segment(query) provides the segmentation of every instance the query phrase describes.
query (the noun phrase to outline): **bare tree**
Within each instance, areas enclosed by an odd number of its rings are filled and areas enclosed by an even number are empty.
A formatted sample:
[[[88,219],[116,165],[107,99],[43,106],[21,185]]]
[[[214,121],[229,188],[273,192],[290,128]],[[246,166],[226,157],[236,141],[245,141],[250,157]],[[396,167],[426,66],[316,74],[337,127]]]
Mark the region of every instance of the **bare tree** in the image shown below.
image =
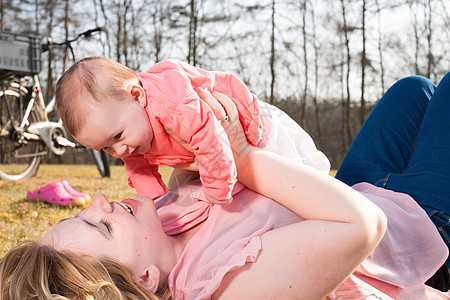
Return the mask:
[[[379,63],[380,67],[380,82],[381,94],[382,96],[385,92],[385,70],[383,52],[383,37],[381,29],[381,10],[379,2],[379,0],[375,0],[376,8],[377,19],[377,23],[378,41],[377,40],[378,46]]]
[[[65,0],[65,6],[64,23],[65,39],[68,40],[69,38],[69,25],[70,21],[69,12],[70,12],[69,7],[69,0]],[[69,47],[70,46],[66,45],[64,50],[63,65],[62,71],[64,72],[66,70],[68,61],[68,55]]]
[[[351,104],[350,87],[350,83],[351,59],[349,38],[348,34],[352,29],[347,24],[347,15],[346,11],[345,0],[341,0],[342,18],[342,26],[341,30],[343,34],[344,40],[344,45],[346,54],[345,59],[346,70],[345,71],[345,86],[346,94],[342,104],[343,112],[342,128],[343,132],[343,147],[344,145],[343,153],[345,153],[347,148],[350,143],[352,139],[352,135],[350,123],[350,108]]]
[[[129,25],[129,19],[128,17],[131,9],[132,1],[133,0],[124,0],[123,7],[124,7],[123,12],[123,35],[122,39],[123,47],[123,60],[125,65],[128,66],[130,65],[129,56],[129,52],[128,54],[129,48],[129,37],[128,39],[129,28],[128,23]],[[133,19],[133,17],[130,18]]]
[[[3,30],[5,29],[4,11],[4,0],[1,0],[0,3],[0,29]]]
[[[47,61],[48,68],[47,73],[47,84],[46,99],[50,99],[53,94],[53,65],[54,61],[53,46],[49,45]],[[52,0],[48,0],[46,9],[48,18],[47,21],[47,36],[52,37],[53,30],[54,12],[54,1]]]
[[[320,110],[317,99],[319,82],[318,84],[319,74],[319,49],[317,36],[316,31],[316,25],[314,7],[311,7],[310,12],[311,10],[312,30],[312,38],[314,53],[314,92],[312,98],[314,106],[315,118],[318,144],[319,148],[323,148],[323,139],[322,128],[320,120]]]
[[[105,26],[105,34],[107,37],[107,33],[106,20],[101,20],[101,17],[99,11],[100,6],[97,4],[97,0],[91,0],[93,1],[94,17],[95,27]],[[102,53],[104,56],[106,52],[107,54],[107,44],[106,46],[105,41],[102,37],[98,40],[102,47]]]
[[[367,10],[366,5],[366,0],[362,0],[362,25],[361,29],[362,33],[362,42],[361,65],[361,88],[360,111],[360,125],[364,124],[365,119],[366,109],[365,90],[365,86],[366,82],[365,83],[366,67],[367,62],[366,51],[366,14]]]
[[[198,19],[198,12],[196,2],[196,0],[190,0],[190,14],[189,25],[188,48],[188,54],[187,59],[188,63],[193,64],[191,65],[196,65],[197,61],[197,41]]]
[[[124,29],[123,19],[122,4],[121,0],[119,0],[115,5],[115,11],[117,23],[117,29],[115,33],[116,39],[116,51],[115,55],[118,62],[121,62],[122,46],[123,48],[122,39],[122,33]]]
[[[153,28],[154,32],[153,36],[153,40],[155,51],[155,62],[159,62],[161,59],[161,50],[163,39],[163,35],[162,24],[164,19],[165,19],[162,1],[160,0],[156,0],[154,3],[154,10],[152,14]]]
[[[40,5],[39,0],[35,0],[34,18],[34,30],[35,34],[39,34],[40,32],[40,24],[39,7]]]
[[[308,60],[307,43],[306,21],[307,9],[307,0],[301,0],[300,6],[301,10],[302,18],[301,28],[303,40],[303,55],[304,71],[304,75],[303,92],[301,100],[301,112],[300,125],[305,128],[306,108],[308,88],[309,76]]]
[[[272,4],[271,25],[271,44],[270,65],[271,79],[270,88],[270,103],[274,104],[274,91],[276,78],[275,67],[275,0],[272,0]]]
[[[424,12],[426,33],[427,51],[427,60],[426,77],[431,79],[431,75],[434,70],[434,57],[432,49],[433,49],[432,44],[432,35],[433,31],[432,26],[432,0],[427,0],[427,1],[423,3],[424,7]]]
[[[99,3],[100,9],[106,25],[110,27],[111,23],[107,14],[107,11],[104,4],[103,0],[99,0]],[[109,28],[105,35],[106,37],[107,51],[107,56],[111,58],[112,56],[112,46],[110,36],[110,31]],[[94,4],[96,7],[96,0],[94,0]]]
[[[421,74],[419,66],[419,60],[420,40],[420,31],[419,27],[417,14],[414,8],[416,1],[412,0],[407,0],[407,3],[409,7],[410,11],[412,15],[412,23],[414,34],[414,63],[413,61],[414,66],[414,70],[415,74]]]

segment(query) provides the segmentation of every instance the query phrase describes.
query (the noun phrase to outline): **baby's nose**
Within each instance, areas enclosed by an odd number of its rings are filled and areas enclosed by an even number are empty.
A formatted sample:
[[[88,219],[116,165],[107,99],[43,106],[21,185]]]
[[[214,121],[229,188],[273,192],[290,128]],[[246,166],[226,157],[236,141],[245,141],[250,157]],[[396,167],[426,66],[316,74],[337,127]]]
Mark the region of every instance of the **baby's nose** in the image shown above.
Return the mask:
[[[117,157],[119,158],[126,154],[127,148],[127,146],[122,144],[117,144],[113,146],[113,149],[116,154]]]

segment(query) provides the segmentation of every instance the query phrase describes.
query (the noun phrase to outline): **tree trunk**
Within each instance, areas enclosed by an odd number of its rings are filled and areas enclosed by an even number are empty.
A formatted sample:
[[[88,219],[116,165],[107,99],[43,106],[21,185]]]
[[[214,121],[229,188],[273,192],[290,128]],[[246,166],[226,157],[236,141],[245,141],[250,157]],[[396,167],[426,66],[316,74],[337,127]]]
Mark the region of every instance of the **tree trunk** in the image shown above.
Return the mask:
[[[340,75],[340,85],[341,95],[340,99],[341,107],[341,120],[340,125],[341,128],[340,133],[341,137],[340,139],[341,145],[340,154],[342,154],[346,153],[346,139],[345,118],[346,114],[345,91],[345,71],[344,67],[345,63],[345,56],[344,49],[341,48],[343,47],[339,47],[340,52],[341,52]],[[343,41],[343,37],[341,34],[340,38],[340,42],[341,46],[344,42]]]
[[[350,123],[350,110],[351,100],[349,82],[351,63],[350,47],[349,42],[347,21],[345,5],[345,0],[341,0],[342,9],[343,27],[344,39],[346,55],[345,63],[346,65],[345,79],[346,95],[345,101],[343,105],[344,109],[343,114],[344,119],[343,120],[343,130],[345,131],[344,136],[344,147],[345,145],[344,154],[352,139],[352,135]]]
[[[5,29],[4,12],[4,0],[1,0],[0,3],[0,29],[3,30]]]
[[[365,76],[367,60],[366,57],[366,0],[362,0],[362,42],[361,65],[361,88],[360,111],[360,126],[361,124],[361,127],[365,120],[366,107],[365,92]]]
[[[303,45],[303,61],[305,70],[304,71],[304,85],[303,92],[301,100],[301,112],[300,125],[305,129],[306,107],[307,100],[308,84],[309,76],[308,72],[309,70],[308,66],[307,49],[307,39],[306,24],[307,4],[307,0],[302,0],[301,3],[302,18],[302,22],[301,29],[302,27]]]
[[[162,44],[162,32],[161,30],[162,24],[161,25],[162,20],[162,15],[163,13],[161,0],[157,0],[159,1],[155,1],[155,10],[153,16],[154,40],[155,56],[155,62],[159,62],[160,60],[160,56]]]
[[[414,70],[415,74],[421,74],[419,67],[418,61],[420,45],[420,41],[418,25],[417,14],[413,7],[413,6],[415,2],[410,0],[408,3],[413,18],[412,22],[413,22],[412,26],[413,26],[415,45],[414,50]]]
[[[49,45],[48,54],[48,61],[47,80],[47,84],[46,99],[50,99],[52,97],[53,93],[53,50],[51,45]],[[48,18],[47,31],[48,37],[52,38],[53,24],[54,4],[53,0],[49,0],[48,3]]]
[[[425,4],[423,5],[428,7],[424,7],[425,19],[426,24],[427,32],[426,38],[428,51],[427,56],[427,70],[426,77],[431,79],[431,75],[433,71],[434,65],[434,58],[432,48],[432,11],[431,0],[428,0],[427,3],[423,3]]]
[[[103,1],[104,0],[99,0],[100,7],[103,17],[105,20],[105,24],[107,25],[110,23],[109,20]],[[107,46],[108,52],[107,57],[111,58],[112,56],[112,47],[111,45],[109,31],[106,31],[105,33]],[[95,3],[95,0],[94,1]]]
[[[127,23],[128,25],[128,18],[127,18],[132,4],[132,0],[124,0],[124,11],[122,15],[123,19],[123,36],[122,40],[123,44],[122,50],[124,59],[124,63],[126,66],[130,66],[128,48],[129,47],[128,28]]]
[[[39,26],[41,22],[39,15],[39,0],[35,0],[34,18],[34,30],[35,34],[39,34],[40,32],[40,26]]]
[[[189,27],[188,48],[188,55],[187,59],[189,63],[195,66],[197,62],[197,35],[198,17],[196,9],[196,0],[190,0],[190,14]]]
[[[272,0],[272,7],[271,26],[272,24],[271,33],[271,46],[270,67],[271,77],[270,90],[270,103],[273,104],[274,102],[274,98],[275,78],[275,0]]]
[[[320,120],[320,111],[317,99],[318,90],[319,66],[318,60],[319,56],[319,48],[317,43],[316,28],[315,18],[314,7],[311,7],[312,29],[312,37],[314,52],[314,91],[312,99],[313,100],[315,116],[315,121],[317,133],[317,140],[319,149],[322,149],[323,145],[323,137],[322,128]]]
[[[64,21],[65,37],[66,42],[69,38],[69,24],[70,20],[69,11],[69,0],[65,0],[65,12]],[[66,45],[64,51],[63,63],[63,67],[62,72],[63,72],[67,69],[68,57],[68,53],[69,49],[68,45]]]
[[[384,82],[385,75],[385,71],[383,57],[383,44],[381,28],[381,9],[378,0],[375,0],[377,11],[378,25],[378,52],[379,56],[380,72],[380,78],[381,94],[382,96],[385,92],[385,80]]]
[[[122,36],[123,26],[122,22],[121,9],[121,3],[120,1],[116,4],[118,5],[114,8],[116,9],[117,25],[116,39],[117,43],[116,44],[116,58],[117,62],[121,62]]]

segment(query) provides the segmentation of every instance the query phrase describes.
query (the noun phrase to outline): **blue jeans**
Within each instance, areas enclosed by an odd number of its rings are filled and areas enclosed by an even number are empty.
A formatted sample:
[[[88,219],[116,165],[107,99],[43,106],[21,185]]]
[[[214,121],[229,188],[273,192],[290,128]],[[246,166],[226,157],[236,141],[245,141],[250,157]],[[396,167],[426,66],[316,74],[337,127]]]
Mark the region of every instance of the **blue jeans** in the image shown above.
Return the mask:
[[[411,76],[400,80],[391,87],[376,105],[352,143],[335,177],[350,185],[360,182],[368,182],[376,186],[408,194],[414,198],[417,202],[428,214],[438,229],[446,244],[450,249],[450,72],[448,72],[441,81],[437,87],[429,80],[420,76]],[[450,259],[446,262],[450,267]]]

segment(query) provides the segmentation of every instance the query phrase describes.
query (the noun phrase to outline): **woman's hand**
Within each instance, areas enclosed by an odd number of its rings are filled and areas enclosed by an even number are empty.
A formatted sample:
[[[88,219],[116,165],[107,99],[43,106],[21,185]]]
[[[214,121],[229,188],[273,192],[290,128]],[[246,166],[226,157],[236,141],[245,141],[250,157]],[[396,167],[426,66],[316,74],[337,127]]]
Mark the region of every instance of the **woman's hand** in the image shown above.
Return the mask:
[[[241,125],[239,118],[239,114],[235,105],[227,96],[221,93],[213,91],[212,93],[201,88],[197,88],[196,91],[202,100],[207,103],[215,115],[217,120],[222,126],[227,134],[230,146],[237,166],[244,161],[248,154],[254,147],[248,143],[247,139]]]

